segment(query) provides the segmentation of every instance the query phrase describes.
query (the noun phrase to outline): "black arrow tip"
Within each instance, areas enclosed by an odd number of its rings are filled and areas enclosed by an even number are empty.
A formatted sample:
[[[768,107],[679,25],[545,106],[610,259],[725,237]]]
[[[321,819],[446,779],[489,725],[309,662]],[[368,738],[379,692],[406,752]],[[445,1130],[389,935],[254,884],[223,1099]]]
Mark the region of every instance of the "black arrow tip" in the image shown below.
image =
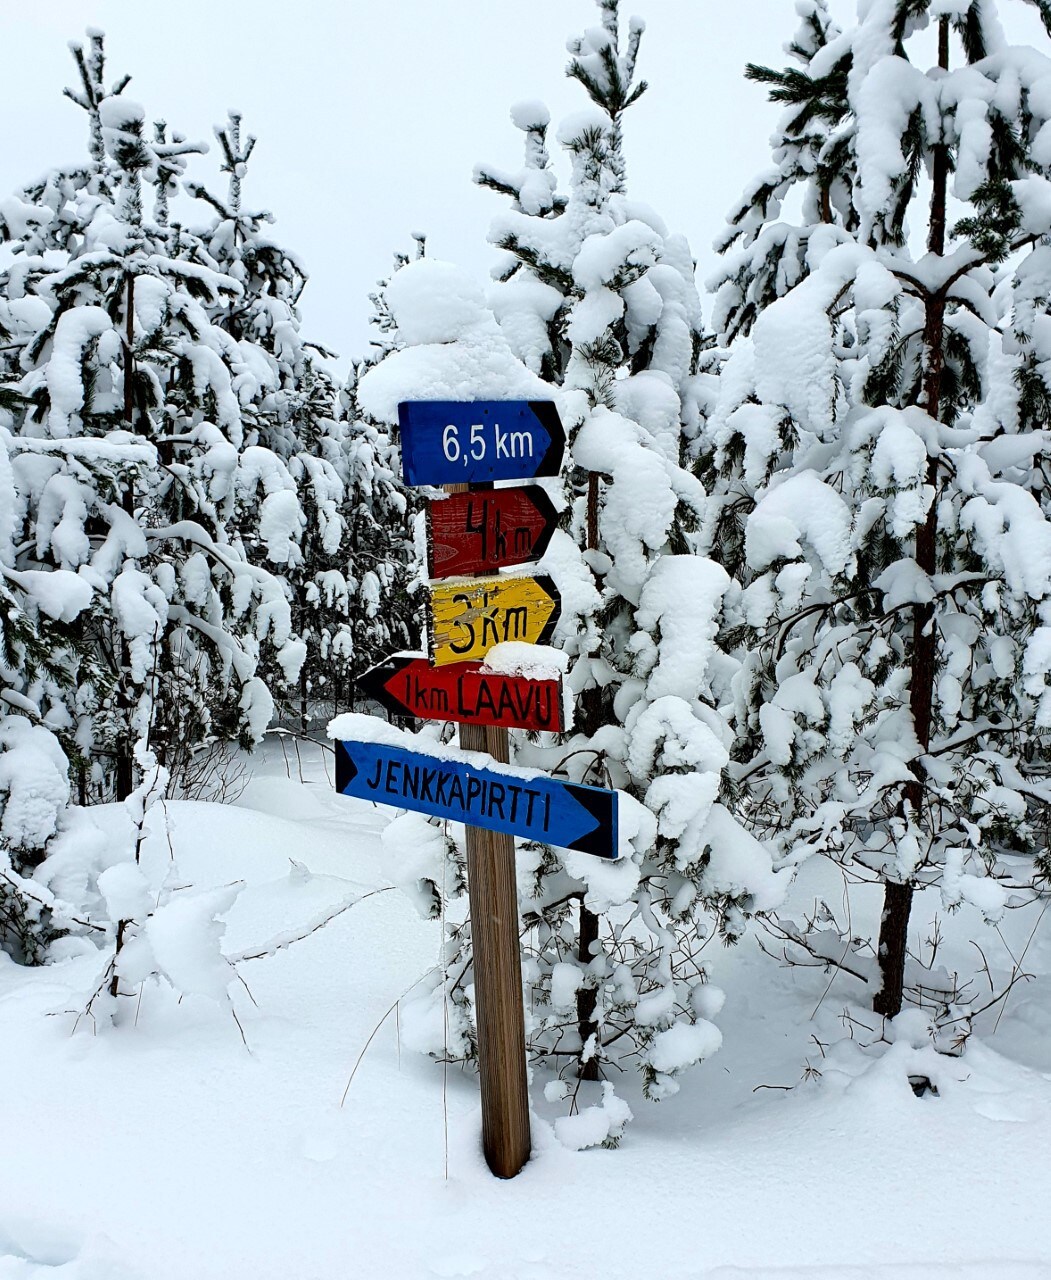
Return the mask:
[[[534,575],[534,581],[545,593],[552,603],[552,611],[544,625],[535,643],[542,645],[549,644],[555,632],[556,627],[561,617],[561,597],[550,575]]]
[[[533,474],[537,476],[548,476],[557,475],[560,469],[565,445],[565,434],[556,404],[552,401],[529,401],[530,408],[543,429],[548,433],[551,442]]]
[[[344,795],[356,776],[359,770],[351,756],[349,749],[350,744],[337,740],[336,747],[336,791]]]
[[[421,654],[398,653],[390,656],[358,677],[355,684],[359,692],[376,702],[391,714],[402,716],[413,715],[412,711],[393,690],[388,687],[390,682],[402,671],[416,660],[425,656]]]
[[[571,784],[567,784],[566,789],[594,820],[594,826],[565,846],[571,849],[614,861],[618,856],[617,792]]]
[[[550,497],[540,485],[531,485],[524,488],[523,492],[543,521],[544,526],[539,536],[534,542],[532,549],[532,558],[539,559],[545,553],[553,535],[558,526],[558,514]]]

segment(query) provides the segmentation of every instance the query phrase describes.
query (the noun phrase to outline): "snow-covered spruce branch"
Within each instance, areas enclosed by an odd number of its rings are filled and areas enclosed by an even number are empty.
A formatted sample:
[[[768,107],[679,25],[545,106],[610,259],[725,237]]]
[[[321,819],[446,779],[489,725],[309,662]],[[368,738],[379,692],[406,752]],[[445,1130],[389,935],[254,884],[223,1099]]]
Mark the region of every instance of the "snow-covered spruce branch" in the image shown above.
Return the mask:
[[[147,539],[154,542],[184,541],[195,545],[232,573],[243,573],[252,578],[254,582],[269,586],[278,584],[279,580],[269,571],[246,560],[238,558],[232,549],[215,542],[202,526],[193,521],[183,520],[174,524],[147,528],[143,532]]]
[[[50,912],[59,911],[60,924],[67,921],[89,931],[105,934],[107,930],[106,926],[91,921],[71,911],[51,896],[41,896],[36,887],[23,877],[14,877],[5,870],[0,869],[0,879],[18,894],[33,901],[40,907]]]
[[[320,913],[301,929],[280,933],[265,943],[234,953],[225,955],[225,959],[233,966],[250,961],[266,958],[275,955],[315,934],[359,903],[392,890],[393,886],[386,886],[370,891],[357,894]]]
[[[325,741],[313,736],[309,733],[280,726],[274,726],[266,729],[266,737],[289,738],[307,743],[329,755],[335,754],[334,748]]]
[[[39,708],[32,700],[16,690],[4,687],[0,692],[0,699],[15,710],[38,722],[43,719]]]
[[[812,929],[814,922],[809,921],[807,930],[801,930],[792,922],[783,922],[775,916],[763,918],[762,927],[768,935],[781,944],[779,955],[759,934],[756,941],[764,953],[779,961],[785,966],[817,967],[827,972],[830,968],[841,970],[866,985],[872,985],[874,975],[871,970],[867,973],[860,968],[847,962],[848,954],[853,954],[853,940],[849,939],[844,943],[842,938],[837,932],[835,947],[830,943],[827,949],[814,939]]]
[[[158,463],[157,452],[152,443],[139,440],[129,433],[114,431],[107,439],[89,438],[48,439],[11,435],[5,430],[0,430],[7,447],[14,452],[36,453],[41,455],[54,454],[65,456],[78,461],[123,463],[140,465],[146,468],[156,467]]]
[[[169,608],[169,617],[174,621],[181,622],[198,631],[213,643],[216,649],[230,660],[239,679],[246,680],[251,677],[255,670],[255,661],[245,651],[242,646],[221,627],[208,622],[200,618],[183,605],[172,604]]]

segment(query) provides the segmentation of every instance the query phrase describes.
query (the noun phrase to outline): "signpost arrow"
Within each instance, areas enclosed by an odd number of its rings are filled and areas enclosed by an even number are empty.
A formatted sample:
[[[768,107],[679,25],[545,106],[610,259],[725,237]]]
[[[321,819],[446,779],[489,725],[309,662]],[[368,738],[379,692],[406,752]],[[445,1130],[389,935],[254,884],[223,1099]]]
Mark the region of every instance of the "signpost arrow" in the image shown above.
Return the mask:
[[[565,447],[565,434],[554,401],[417,401],[398,404],[404,479],[410,485],[472,484],[557,475]]]
[[[560,731],[565,727],[562,683],[560,679],[532,679],[485,671],[476,663],[463,663],[435,668],[423,654],[402,653],[393,655],[360,677],[359,684],[366,693],[393,714],[421,719],[543,731]]]
[[[511,641],[538,644],[548,644],[560,615],[560,597],[551,579],[543,574],[535,577],[498,577],[447,583],[431,587],[427,617],[430,660],[436,666],[482,659],[496,644]]]
[[[500,567],[508,567],[539,559],[546,549],[557,524],[557,515],[549,497],[540,486],[532,485],[504,489],[455,493],[446,499],[429,502],[427,513],[427,551],[428,575],[433,578],[489,573]]]
[[[539,776],[508,766],[499,770],[480,766],[462,754],[446,759],[375,741],[338,741],[336,745],[336,788],[342,794],[421,812],[610,859],[618,857],[617,792]]]

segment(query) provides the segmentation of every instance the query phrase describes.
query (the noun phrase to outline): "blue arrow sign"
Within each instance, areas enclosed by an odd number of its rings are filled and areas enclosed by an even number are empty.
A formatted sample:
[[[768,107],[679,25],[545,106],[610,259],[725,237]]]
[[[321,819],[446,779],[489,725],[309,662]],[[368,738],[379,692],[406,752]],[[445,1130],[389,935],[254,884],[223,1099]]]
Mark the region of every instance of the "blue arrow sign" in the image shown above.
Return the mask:
[[[455,760],[447,760],[376,742],[336,741],[336,790],[343,794],[487,828],[610,859],[617,858],[617,793],[509,769],[498,771]]]
[[[473,484],[557,475],[565,447],[565,435],[555,403],[547,401],[421,401],[399,403],[404,482],[412,486],[469,483]]]

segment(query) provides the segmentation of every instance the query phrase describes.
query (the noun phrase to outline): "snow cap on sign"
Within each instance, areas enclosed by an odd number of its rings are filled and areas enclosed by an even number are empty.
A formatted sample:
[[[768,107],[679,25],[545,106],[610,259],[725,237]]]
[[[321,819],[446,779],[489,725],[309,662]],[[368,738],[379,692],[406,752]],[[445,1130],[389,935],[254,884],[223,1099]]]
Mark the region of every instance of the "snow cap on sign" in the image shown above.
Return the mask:
[[[495,673],[538,680],[547,679],[557,679],[568,670],[570,657],[565,651],[544,645],[538,645],[515,641],[507,641],[494,646],[486,653],[483,664],[483,670]]]
[[[423,258],[407,265],[394,274],[386,290],[387,301],[398,328],[399,337],[409,345],[454,342],[487,318],[484,295],[473,279],[454,264],[434,259]]]
[[[403,401],[454,400],[552,400],[553,388],[529,370],[516,356],[485,303],[483,292],[470,276],[452,264],[422,258],[396,271],[387,289],[387,298],[404,348],[394,351],[362,377],[358,391],[361,408],[378,420],[392,424],[398,423],[398,404]]]

